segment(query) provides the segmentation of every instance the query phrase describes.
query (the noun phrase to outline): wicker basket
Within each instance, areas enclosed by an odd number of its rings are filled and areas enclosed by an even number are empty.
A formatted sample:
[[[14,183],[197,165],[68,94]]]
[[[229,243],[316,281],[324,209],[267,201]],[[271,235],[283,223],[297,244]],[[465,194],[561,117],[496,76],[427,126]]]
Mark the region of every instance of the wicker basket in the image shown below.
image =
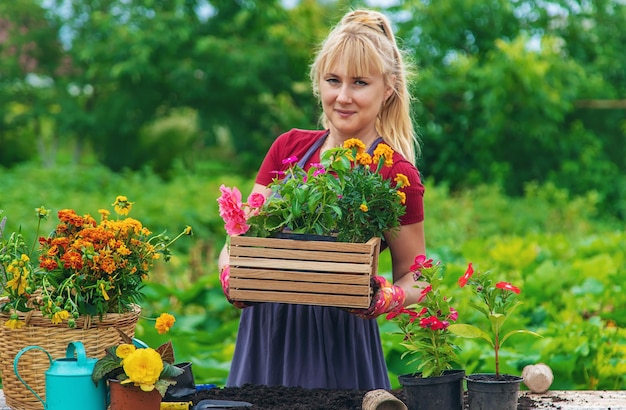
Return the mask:
[[[39,311],[32,311],[26,314],[20,314],[26,325],[19,329],[11,329],[3,325],[10,318],[9,314],[0,313],[0,367],[3,389],[7,405],[12,408],[22,410],[43,410],[43,405],[16,377],[13,367],[14,358],[22,348],[33,345],[40,346],[50,354],[53,360],[65,358],[68,342],[81,341],[85,348],[87,357],[99,358],[103,356],[106,348],[118,344],[122,341],[117,329],[134,338],[136,324],[139,318],[141,310],[139,306],[134,306],[133,311],[121,314],[108,314],[101,320],[97,317],[79,317],[76,321],[77,325],[75,329],[68,328],[66,324],[53,325],[48,318],[43,318]],[[46,353],[33,348],[21,357],[18,364],[19,374],[37,394],[45,400],[45,372],[51,365]]]

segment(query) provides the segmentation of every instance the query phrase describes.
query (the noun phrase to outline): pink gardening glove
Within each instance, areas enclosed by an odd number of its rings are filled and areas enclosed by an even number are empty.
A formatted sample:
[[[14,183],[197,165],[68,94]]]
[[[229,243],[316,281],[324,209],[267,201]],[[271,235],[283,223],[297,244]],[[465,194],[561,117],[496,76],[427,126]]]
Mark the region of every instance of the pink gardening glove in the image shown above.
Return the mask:
[[[233,301],[230,297],[229,287],[230,271],[230,265],[225,265],[222,269],[220,273],[220,280],[223,292],[229,302],[236,308],[241,309],[251,306],[251,305],[241,301]]]
[[[349,312],[363,319],[374,319],[379,316],[403,306],[406,296],[404,290],[398,286],[392,284],[385,278],[381,276],[372,276],[372,286],[374,293],[369,309],[348,309]]]

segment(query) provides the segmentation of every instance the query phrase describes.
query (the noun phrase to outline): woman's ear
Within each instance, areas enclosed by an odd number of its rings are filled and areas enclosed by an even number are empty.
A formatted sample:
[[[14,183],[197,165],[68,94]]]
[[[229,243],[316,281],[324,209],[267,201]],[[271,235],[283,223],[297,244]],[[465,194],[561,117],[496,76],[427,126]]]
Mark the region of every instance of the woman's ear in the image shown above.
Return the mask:
[[[389,81],[386,85],[384,95],[384,103],[386,103],[389,98],[394,94],[395,90],[396,81],[396,77],[397,76],[394,75],[390,76]]]

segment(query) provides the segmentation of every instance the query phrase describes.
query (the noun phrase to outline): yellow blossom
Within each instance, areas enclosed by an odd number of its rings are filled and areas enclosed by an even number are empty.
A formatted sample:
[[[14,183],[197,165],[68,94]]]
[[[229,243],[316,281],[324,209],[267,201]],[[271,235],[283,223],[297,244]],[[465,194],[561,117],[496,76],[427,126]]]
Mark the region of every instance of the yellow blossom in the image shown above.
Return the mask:
[[[364,152],[365,153],[357,153],[357,157],[355,161],[358,164],[366,166],[371,164],[372,162],[372,158],[368,153]]]
[[[346,140],[343,145],[343,147],[348,149],[357,148],[357,153],[361,153],[365,151],[366,150],[366,146],[365,145],[360,139],[356,138],[353,138]]]
[[[397,191],[397,195],[401,198],[400,199],[401,204],[405,204],[406,200],[406,195],[405,193],[401,191]]]
[[[128,356],[124,358],[123,364],[124,372],[129,378],[121,382],[122,384],[133,383],[144,391],[151,391],[155,388],[155,384],[158,380],[164,366],[160,354],[155,350],[151,348],[137,349]]]
[[[381,158],[384,159],[384,165],[387,167],[391,167],[393,164],[393,155],[394,151],[391,147],[383,143],[379,143],[374,151],[373,162],[377,164],[380,162]]]
[[[12,318],[8,320],[3,324],[7,327],[11,329],[19,329],[23,327],[24,326],[24,322],[23,322],[17,318]]]
[[[408,187],[410,186],[410,183],[408,178],[406,175],[399,173],[398,173],[394,179],[394,180],[397,184],[399,188]]]
[[[367,204],[363,203],[359,207],[362,212],[368,212],[369,208],[368,208]]]
[[[155,327],[159,334],[163,334],[168,332],[174,324],[175,320],[176,320],[174,316],[170,314],[166,313],[162,313],[156,320]]]
[[[111,205],[114,206],[115,212],[120,215],[128,215],[131,209],[134,202],[129,202],[127,197],[125,196],[117,196],[115,202]]]
[[[118,357],[123,359],[125,358],[136,350],[136,346],[132,344],[122,344],[117,347],[115,352]]]
[[[101,282],[100,284],[100,288],[103,296],[106,302],[107,301],[110,299],[110,298],[107,292],[106,291],[104,282]]]
[[[50,321],[54,324],[58,324],[63,322],[61,321],[68,319],[70,316],[69,312],[65,310],[60,310],[62,311],[55,312],[52,317]]]
[[[192,235],[192,227],[188,225],[189,226],[186,226],[183,232],[184,235]]]

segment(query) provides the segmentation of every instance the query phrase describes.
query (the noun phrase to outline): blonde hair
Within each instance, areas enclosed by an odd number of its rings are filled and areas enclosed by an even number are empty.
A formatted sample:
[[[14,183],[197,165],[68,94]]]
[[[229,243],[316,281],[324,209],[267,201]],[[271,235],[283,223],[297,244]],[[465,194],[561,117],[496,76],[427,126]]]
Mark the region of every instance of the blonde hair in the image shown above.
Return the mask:
[[[386,142],[413,164],[420,152],[418,139],[412,123],[410,110],[411,98],[408,89],[408,68],[398,47],[388,18],[379,12],[368,10],[355,10],[346,14],[338,25],[333,29],[322,43],[311,67],[310,76],[314,95],[320,99],[319,86],[321,75],[328,72],[340,61],[344,62],[347,74],[351,77],[360,77],[372,74],[382,74],[386,85],[392,87],[393,93],[383,104],[376,122],[376,129]],[[328,118],[322,113],[320,120],[324,128],[328,128],[329,124]]]

